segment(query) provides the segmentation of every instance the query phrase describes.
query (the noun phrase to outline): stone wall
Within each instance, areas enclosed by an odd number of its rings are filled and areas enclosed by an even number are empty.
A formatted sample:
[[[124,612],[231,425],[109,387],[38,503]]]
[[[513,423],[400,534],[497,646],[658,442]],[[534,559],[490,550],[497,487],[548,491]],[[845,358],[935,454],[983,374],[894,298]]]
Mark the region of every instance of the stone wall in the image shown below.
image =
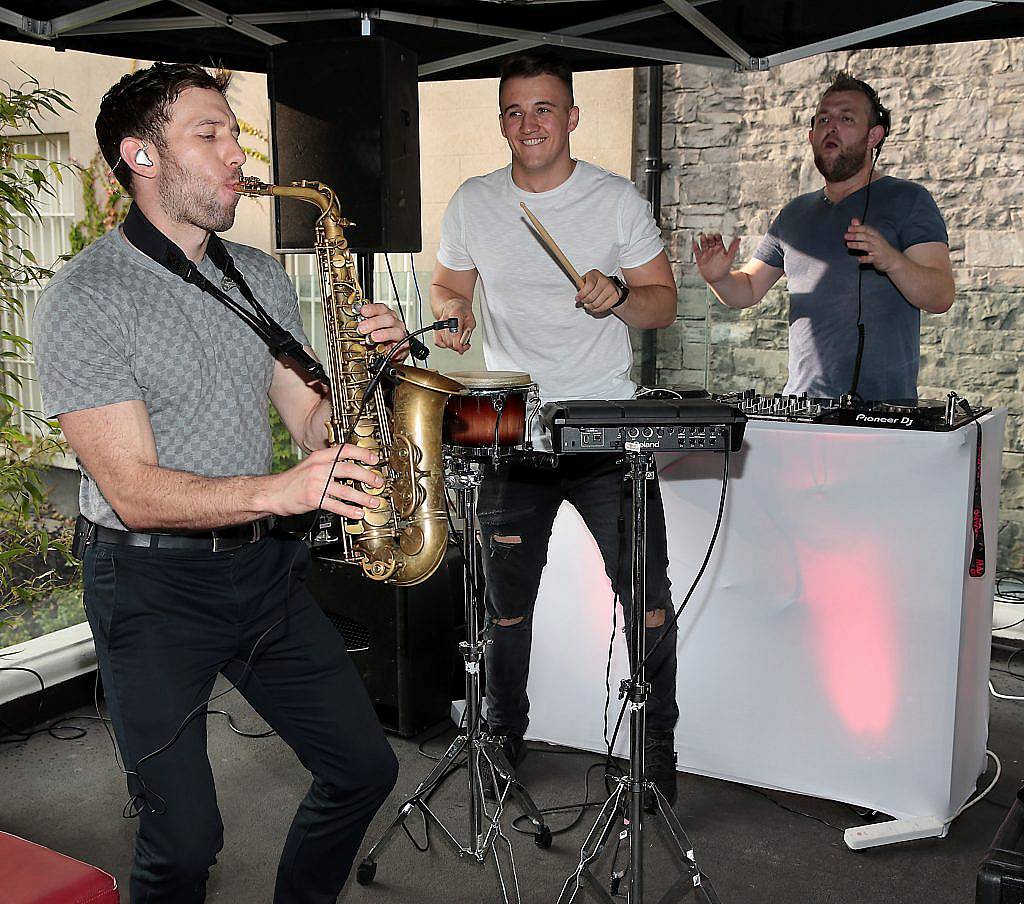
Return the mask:
[[[922,316],[921,397],[943,398],[950,388],[981,404],[1008,406],[1010,413],[1005,444],[998,567],[1024,569],[1024,193],[1024,40],[999,41],[825,54],[765,72],[736,73],[688,65],[664,68],[663,145],[669,169],[663,177],[663,227],[680,290],[680,315],[675,326],[659,334],[659,383],[706,383],[717,390],[752,387],[767,392],[781,391],[787,370],[787,303],[783,279],[756,308],[740,312],[727,309],[711,296],[692,263],[691,239],[702,230],[718,230],[727,238],[742,236],[739,264],[747,259],[775,213],[794,196],[821,186],[806,139],[808,119],[832,72],[843,68],[871,83],[893,113],[893,128],[879,161],[879,171],[921,182],[932,192],[946,219],[957,288],[956,304],[947,314]],[[634,172],[642,189],[646,135],[646,73],[637,78]]]

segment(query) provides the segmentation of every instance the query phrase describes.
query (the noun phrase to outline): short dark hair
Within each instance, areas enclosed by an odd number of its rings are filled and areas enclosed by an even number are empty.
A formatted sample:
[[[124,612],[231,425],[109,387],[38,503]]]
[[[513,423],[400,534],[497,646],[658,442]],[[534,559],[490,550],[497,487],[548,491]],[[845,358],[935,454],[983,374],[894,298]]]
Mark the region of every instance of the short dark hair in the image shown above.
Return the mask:
[[[883,105],[876,90],[865,82],[844,71],[840,71],[835,73],[822,98],[832,93],[845,92],[857,92],[863,94],[869,102],[871,120],[870,127],[881,125],[885,131],[881,142],[876,146],[876,150],[880,149],[891,128],[891,111]]]
[[[151,142],[160,150],[164,149],[164,129],[170,118],[170,108],[184,90],[192,87],[216,90],[225,95],[230,79],[230,73],[220,69],[212,74],[199,65],[178,63],[166,64],[157,62],[151,67],[127,74],[108,90],[102,99],[95,126],[99,147],[111,171],[128,192],[132,193],[132,171],[120,158],[120,144],[125,137],[134,136]]]
[[[574,103],[572,71],[564,60],[557,54],[549,50],[521,53],[503,59],[500,68],[499,97],[504,84],[510,79],[523,77],[528,78],[544,75],[551,75],[562,81],[569,93],[570,103]]]

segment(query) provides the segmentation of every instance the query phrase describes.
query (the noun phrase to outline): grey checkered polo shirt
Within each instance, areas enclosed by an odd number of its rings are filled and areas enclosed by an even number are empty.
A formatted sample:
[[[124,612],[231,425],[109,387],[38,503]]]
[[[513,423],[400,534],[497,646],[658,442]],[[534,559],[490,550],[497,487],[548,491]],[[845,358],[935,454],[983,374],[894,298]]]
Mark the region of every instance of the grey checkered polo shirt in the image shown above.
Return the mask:
[[[263,342],[217,300],[181,280],[131,246],[117,229],[91,244],[57,272],[40,297],[33,324],[34,349],[47,417],[132,400],[143,400],[149,413],[161,466],[208,476],[250,476],[268,473],[272,458],[267,399],[275,362]],[[282,267],[271,256],[247,246],[224,243],[255,296],[274,318],[306,345],[293,287]],[[79,501],[82,513],[98,524],[121,529],[125,527],[84,467]],[[199,268],[217,286],[222,278],[207,257]],[[243,306],[248,306],[235,287],[228,294]]]

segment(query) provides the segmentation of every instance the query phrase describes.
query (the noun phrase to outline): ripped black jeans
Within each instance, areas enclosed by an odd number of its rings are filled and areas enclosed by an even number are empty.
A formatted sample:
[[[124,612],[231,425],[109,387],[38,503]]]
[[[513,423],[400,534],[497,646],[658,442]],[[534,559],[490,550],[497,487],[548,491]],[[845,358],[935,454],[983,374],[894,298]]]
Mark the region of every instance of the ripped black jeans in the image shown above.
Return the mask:
[[[492,731],[524,735],[528,725],[529,701],[527,692],[532,636],[532,615],[555,516],[563,500],[575,506],[600,547],[609,580],[617,590],[628,626],[631,612],[631,488],[624,478],[620,457],[613,454],[563,455],[556,470],[505,465],[485,477],[480,488],[478,505],[491,644],[486,645],[486,717]],[[672,612],[663,503],[657,479],[647,482],[647,514],[646,611],[665,610],[663,626],[647,629],[647,647],[650,651],[671,620]],[[653,686],[647,709],[647,726],[654,732],[672,731],[679,715],[676,700],[676,630],[674,626],[647,665],[647,679]],[[495,620],[523,619],[518,624],[501,626]]]

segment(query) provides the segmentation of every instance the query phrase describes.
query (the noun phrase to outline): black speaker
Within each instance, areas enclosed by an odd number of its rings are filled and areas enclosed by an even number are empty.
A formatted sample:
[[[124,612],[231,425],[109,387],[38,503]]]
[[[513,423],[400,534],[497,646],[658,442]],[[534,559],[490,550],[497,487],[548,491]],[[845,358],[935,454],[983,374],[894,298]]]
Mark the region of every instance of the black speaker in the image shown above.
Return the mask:
[[[268,85],[271,104],[274,182],[309,180],[324,182],[338,193],[341,213],[355,224],[345,230],[350,246],[357,251],[413,252],[421,250],[421,235],[417,60],[414,54],[386,39],[370,36],[318,42],[281,44],[271,48]],[[307,202],[277,198],[274,205],[278,251],[311,251],[317,209]]]
[[[408,738],[450,716],[452,700],[464,696],[462,658],[457,647],[464,633],[461,553],[452,546],[438,570],[423,583],[404,589],[365,578],[358,568],[331,559],[329,549],[314,552],[308,589],[342,635],[362,678],[384,729]]]
[[[1011,807],[996,834],[978,872],[976,886],[976,904],[1024,904],[1024,802],[1024,787],[1017,794]]]

